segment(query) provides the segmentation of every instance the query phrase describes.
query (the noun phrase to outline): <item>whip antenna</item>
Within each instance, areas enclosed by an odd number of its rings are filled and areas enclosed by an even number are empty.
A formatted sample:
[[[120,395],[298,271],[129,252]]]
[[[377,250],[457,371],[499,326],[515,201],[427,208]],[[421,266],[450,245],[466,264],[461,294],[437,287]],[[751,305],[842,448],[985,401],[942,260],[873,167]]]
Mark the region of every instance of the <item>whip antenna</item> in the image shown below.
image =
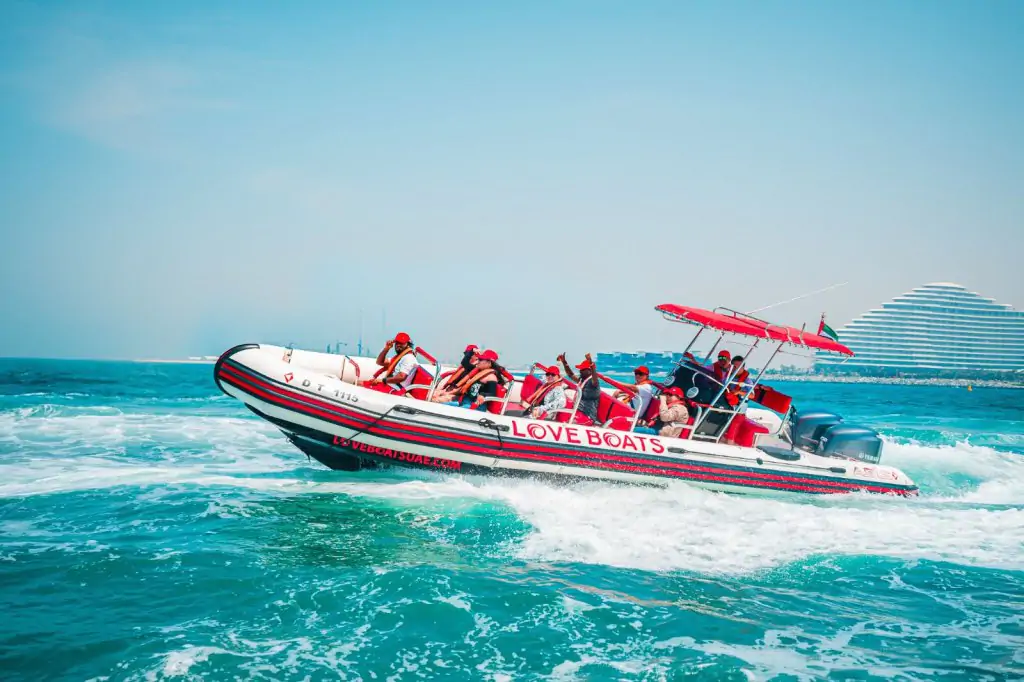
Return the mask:
[[[821,293],[847,285],[850,282],[842,282],[827,287],[803,294],[799,296],[786,300],[782,301],[750,311],[746,314],[752,314],[760,312],[809,297]]]

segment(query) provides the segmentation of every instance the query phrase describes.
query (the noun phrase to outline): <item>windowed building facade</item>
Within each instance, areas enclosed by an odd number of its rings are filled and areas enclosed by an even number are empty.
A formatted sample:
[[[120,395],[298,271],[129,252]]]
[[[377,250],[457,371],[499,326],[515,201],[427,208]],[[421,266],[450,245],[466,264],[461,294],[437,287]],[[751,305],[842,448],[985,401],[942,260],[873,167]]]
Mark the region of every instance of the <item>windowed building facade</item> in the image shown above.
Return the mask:
[[[919,287],[867,312],[843,327],[836,329],[840,341],[852,349],[856,355],[847,361],[823,354],[817,356],[815,366],[818,371],[829,373],[855,373],[865,375],[907,374],[939,376],[1017,372],[1024,372],[1024,313],[951,283],[934,283]]]

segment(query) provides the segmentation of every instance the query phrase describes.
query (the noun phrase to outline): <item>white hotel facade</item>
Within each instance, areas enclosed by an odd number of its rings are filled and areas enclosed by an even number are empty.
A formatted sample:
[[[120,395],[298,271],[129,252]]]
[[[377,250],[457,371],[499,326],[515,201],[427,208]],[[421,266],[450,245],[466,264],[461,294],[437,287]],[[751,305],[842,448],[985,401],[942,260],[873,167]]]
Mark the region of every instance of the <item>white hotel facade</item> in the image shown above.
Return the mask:
[[[1024,372],[1024,313],[968,290],[961,285],[950,283],[934,283],[919,287],[865,313],[845,326],[836,329],[840,341],[854,351],[855,356],[846,361],[821,354],[816,359],[817,371],[871,374],[904,372],[913,374],[991,372]]]

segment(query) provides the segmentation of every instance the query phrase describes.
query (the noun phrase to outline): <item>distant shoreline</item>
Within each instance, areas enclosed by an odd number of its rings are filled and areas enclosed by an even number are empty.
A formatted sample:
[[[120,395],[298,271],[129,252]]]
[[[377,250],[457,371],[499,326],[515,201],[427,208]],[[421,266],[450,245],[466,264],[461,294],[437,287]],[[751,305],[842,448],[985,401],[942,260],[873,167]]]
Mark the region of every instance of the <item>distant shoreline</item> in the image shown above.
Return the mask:
[[[856,377],[808,375],[765,374],[763,381],[780,381],[826,383],[853,383],[883,385],[905,385],[938,386],[962,388],[971,387],[1024,389],[1024,384],[991,379],[985,380],[955,379],[925,378],[873,377]]]
[[[136,359],[130,360],[130,362],[152,364],[216,364],[216,358],[210,359],[203,358],[195,359],[146,359]]]

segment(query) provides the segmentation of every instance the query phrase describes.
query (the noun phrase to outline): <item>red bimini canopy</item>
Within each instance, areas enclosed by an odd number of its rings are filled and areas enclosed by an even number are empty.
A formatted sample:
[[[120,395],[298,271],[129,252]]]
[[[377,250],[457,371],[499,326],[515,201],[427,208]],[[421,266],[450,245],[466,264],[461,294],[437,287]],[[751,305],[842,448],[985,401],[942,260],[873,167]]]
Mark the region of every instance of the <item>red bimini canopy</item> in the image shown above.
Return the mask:
[[[683,322],[734,334],[763,338],[804,347],[851,356],[855,354],[847,347],[831,339],[783,325],[776,325],[752,318],[733,314],[724,314],[703,309],[673,304],[662,304],[655,308],[668,318]]]

